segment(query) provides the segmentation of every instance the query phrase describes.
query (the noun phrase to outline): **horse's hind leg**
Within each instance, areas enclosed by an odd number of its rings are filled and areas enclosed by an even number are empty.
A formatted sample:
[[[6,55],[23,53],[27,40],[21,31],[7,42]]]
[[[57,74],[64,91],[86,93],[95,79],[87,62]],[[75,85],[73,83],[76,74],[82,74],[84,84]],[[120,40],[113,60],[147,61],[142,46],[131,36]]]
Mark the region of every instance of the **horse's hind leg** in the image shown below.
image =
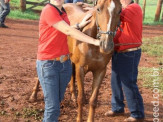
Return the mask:
[[[102,69],[104,70],[93,72],[93,80],[92,89],[92,93],[89,103],[89,113],[88,117],[87,122],[94,122],[94,118],[95,108],[97,104],[97,99],[99,91],[100,86],[102,81],[104,77],[106,72],[106,68]]]
[[[30,102],[35,102],[37,99],[37,94],[39,90],[39,83],[40,85],[38,78],[36,78],[36,83],[33,89],[33,91],[29,99]]]
[[[76,94],[75,81],[75,64],[73,62],[72,67],[72,74],[70,84],[71,100],[73,100],[76,104]]]

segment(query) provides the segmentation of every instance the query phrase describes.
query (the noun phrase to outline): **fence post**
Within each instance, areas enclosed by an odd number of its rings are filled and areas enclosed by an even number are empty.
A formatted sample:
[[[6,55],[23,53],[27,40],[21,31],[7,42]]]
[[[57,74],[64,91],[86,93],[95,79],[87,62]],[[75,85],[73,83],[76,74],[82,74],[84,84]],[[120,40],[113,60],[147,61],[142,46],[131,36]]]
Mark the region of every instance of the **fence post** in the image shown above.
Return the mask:
[[[143,9],[142,7],[143,13],[143,20],[144,22],[145,14],[146,2],[146,0],[143,0]]]
[[[26,9],[26,0],[20,0],[20,8],[23,13]]]

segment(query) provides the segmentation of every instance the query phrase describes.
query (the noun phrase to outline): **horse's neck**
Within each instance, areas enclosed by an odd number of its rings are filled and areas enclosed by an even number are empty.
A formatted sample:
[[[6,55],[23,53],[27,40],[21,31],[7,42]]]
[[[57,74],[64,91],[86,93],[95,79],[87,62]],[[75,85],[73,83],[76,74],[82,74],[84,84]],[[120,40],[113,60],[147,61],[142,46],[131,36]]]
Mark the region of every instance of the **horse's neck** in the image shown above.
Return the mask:
[[[65,9],[71,24],[72,25],[73,25],[82,21],[82,20],[86,14],[81,7],[82,6],[75,5],[77,4],[69,3],[68,4],[64,4],[63,6]]]
[[[97,33],[98,29],[97,31],[96,20],[96,14],[94,10],[93,13],[91,14],[93,14],[91,18],[91,22],[86,26],[83,28],[83,32],[88,35],[94,38],[96,38]]]

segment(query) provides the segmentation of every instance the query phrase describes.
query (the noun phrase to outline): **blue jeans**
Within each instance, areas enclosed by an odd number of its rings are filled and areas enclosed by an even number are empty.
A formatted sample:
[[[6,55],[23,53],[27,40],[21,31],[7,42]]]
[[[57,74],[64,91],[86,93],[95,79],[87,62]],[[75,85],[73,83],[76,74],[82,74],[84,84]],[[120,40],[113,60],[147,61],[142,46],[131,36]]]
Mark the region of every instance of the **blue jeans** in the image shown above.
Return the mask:
[[[70,59],[62,63],[60,61],[50,60],[40,61],[42,60],[37,60],[36,64],[37,70],[37,72],[41,86],[43,90],[45,105],[44,117],[43,122],[58,122],[58,118],[60,114],[60,103],[63,98],[64,98],[64,94],[67,86],[70,80],[72,72],[72,67]]]
[[[4,0],[0,0],[0,24],[4,24],[6,17],[9,13],[10,11],[10,7],[9,3],[4,3]]]
[[[65,3],[72,3],[83,2],[83,0],[65,0]]]
[[[135,118],[144,118],[144,108],[142,96],[140,95],[137,84],[138,69],[138,65],[140,60],[141,54],[141,49],[138,50],[129,52],[121,53],[114,52],[113,56],[112,57],[112,73],[111,78],[112,96],[111,104],[112,106],[112,111],[115,112],[124,112],[124,106],[125,106],[123,102],[124,100],[124,95],[125,95],[127,101],[128,107],[131,113],[131,116]],[[123,92],[124,94],[123,96]]]

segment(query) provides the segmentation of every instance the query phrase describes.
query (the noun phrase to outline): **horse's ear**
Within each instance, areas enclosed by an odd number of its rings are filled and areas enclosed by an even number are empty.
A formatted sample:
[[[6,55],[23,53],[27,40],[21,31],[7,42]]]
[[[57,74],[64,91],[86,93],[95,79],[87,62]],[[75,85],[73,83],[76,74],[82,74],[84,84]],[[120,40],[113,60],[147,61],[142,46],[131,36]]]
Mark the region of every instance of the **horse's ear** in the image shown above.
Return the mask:
[[[94,7],[95,5],[96,7],[98,0],[94,0],[93,3]]]

